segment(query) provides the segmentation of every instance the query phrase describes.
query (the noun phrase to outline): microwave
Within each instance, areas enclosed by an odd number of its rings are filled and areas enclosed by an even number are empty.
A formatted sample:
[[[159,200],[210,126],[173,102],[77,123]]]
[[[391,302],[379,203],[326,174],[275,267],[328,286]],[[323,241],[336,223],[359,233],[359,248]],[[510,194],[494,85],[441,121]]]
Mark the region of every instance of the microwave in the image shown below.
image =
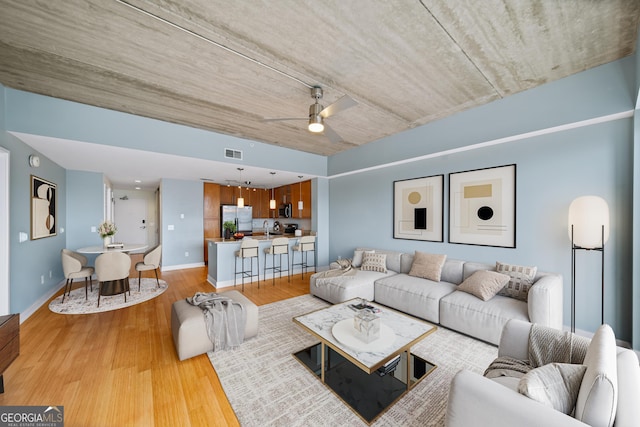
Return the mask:
[[[279,217],[289,218],[292,214],[292,205],[293,204],[289,203],[287,204],[281,205],[279,209]]]

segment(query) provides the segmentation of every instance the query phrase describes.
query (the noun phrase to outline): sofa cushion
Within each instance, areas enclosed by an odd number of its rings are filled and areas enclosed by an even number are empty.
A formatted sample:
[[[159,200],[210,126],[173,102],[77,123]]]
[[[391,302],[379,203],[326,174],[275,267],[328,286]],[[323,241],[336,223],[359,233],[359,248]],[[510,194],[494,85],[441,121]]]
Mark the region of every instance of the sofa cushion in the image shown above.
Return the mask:
[[[401,257],[405,254],[398,251],[379,249],[357,247],[356,251],[370,252],[373,253],[386,254],[386,268],[397,273],[401,271]]]
[[[496,271],[510,276],[511,278],[509,282],[499,294],[502,295],[518,299],[527,302],[529,289],[533,284],[537,271],[537,267],[515,265],[496,262]]]
[[[610,326],[605,324],[598,328],[591,341],[584,360],[586,371],[580,388],[576,405],[575,418],[591,426],[611,426],[615,418],[617,406],[617,354],[615,336]]]
[[[386,254],[378,253],[364,253],[362,263],[360,267],[362,271],[374,271],[383,273],[387,273],[386,262]]]
[[[416,251],[414,257],[412,267],[409,273],[410,276],[424,278],[438,282],[440,281],[442,268],[446,259],[446,255],[438,254],[432,254]]]
[[[440,322],[439,311],[439,302],[442,297],[456,290],[456,285],[445,282],[436,282],[403,274],[398,274],[376,280],[374,284],[375,301],[403,312],[429,321],[438,323]]]
[[[441,276],[440,280],[446,282],[457,284],[463,283],[463,276],[465,261],[447,258],[444,264],[441,272]]]
[[[486,301],[494,297],[506,284],[511,279],[507,275],[491,271],[482,270],[476,272],[458,286],[458,290],[469,293],[485,301]]]
[[[374,253],[376,251],[372,250],[368,250],[356,249],[354,252],[354,257],[353,255],[352,263],[353,267],[360,267],[362,263],[364,252],[370,253]]]
[[[552,363],[533,369],[524,375],[520,380],[518,386],[518,392],[527,396],[532,399],[551,407],[566,414],[571,414],[574,409],[581,384],[587,366],[576,364]]]
[[[446,327],[488,342],[496,345],[499,343],[502,330],[507,321],[511,319],[517,319],[529,322],[527,303],[516,299],[498,295],[487,301],[483,301],[465,292],[456,291],[443,297],[440,302],[440,323]]]
[[[374,298],[374,284],[375,280],[397,274],[390,271],[383,273],[372,271],[367,271],[357,270],[355,276],[339,276],[323,281],[319,285],[317,279],[321,273],[316,273],[311,276],[310,281],[310,293],[320,298],[333,304],[340,303],[355,298],[363,298],[373,302]]]

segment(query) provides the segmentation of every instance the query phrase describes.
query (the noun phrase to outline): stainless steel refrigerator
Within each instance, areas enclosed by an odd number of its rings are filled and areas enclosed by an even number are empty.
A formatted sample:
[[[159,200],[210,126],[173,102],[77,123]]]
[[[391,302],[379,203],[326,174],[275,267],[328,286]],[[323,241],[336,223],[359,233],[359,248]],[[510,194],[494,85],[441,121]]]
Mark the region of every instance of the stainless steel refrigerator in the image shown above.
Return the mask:
[[[239,208],[235,205],[222,205],[221,208],[221,235],[224,235],[224,230],[222,226],[226,221],[231,221],[235,223],[237,232],[243,233],[246,236],[252,235],[252,206],[246,206],[242,208]]]

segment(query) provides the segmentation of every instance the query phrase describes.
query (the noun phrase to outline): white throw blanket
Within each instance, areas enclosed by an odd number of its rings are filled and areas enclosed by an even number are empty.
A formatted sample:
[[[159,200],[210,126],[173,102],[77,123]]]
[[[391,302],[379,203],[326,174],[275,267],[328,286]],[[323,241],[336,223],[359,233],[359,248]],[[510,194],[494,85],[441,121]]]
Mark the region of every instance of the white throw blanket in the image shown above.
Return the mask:
[[[224,350],[237,347],[244,341],[244,333],[246,321],[246,313],[242,304],[235,301],[228,297],[214,293],[209,293],[197,292],[193,297],[185,299],[188,303],[200,307],[203,311],[208,335],[214,347],[214,351],[219,350]]]
[[[506,356],[497,357],[485,371],[484,376],[491,378],[502,376],[511,376],[520,377],[535,368],[551,363],[582,363],[586,354],[589,340],[566,331],[562,332],[552,328],[533,324],[529,336],[529,358],[525,360],[519,360]]]
[[[337,264],[340,265],[340,269],[336,269],[328,270],[314,274],[315,282],[315,286],[317,287],[326,285],[327,283],[336,282],[341,279],[347,279],[351,278],[356,275],[357,270],[351,266],[351,259],[341,259],[336,261]]]

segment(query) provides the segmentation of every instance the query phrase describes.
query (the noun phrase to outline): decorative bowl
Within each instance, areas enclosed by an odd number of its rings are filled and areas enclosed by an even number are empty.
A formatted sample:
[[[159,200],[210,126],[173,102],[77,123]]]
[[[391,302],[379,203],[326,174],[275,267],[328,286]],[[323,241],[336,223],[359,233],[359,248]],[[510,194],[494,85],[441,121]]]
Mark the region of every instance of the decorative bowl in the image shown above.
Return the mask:
[[[234,236],[233,234],[234,239],[239,240],[244,238],[244,234],[242,233],[234,233]]]

